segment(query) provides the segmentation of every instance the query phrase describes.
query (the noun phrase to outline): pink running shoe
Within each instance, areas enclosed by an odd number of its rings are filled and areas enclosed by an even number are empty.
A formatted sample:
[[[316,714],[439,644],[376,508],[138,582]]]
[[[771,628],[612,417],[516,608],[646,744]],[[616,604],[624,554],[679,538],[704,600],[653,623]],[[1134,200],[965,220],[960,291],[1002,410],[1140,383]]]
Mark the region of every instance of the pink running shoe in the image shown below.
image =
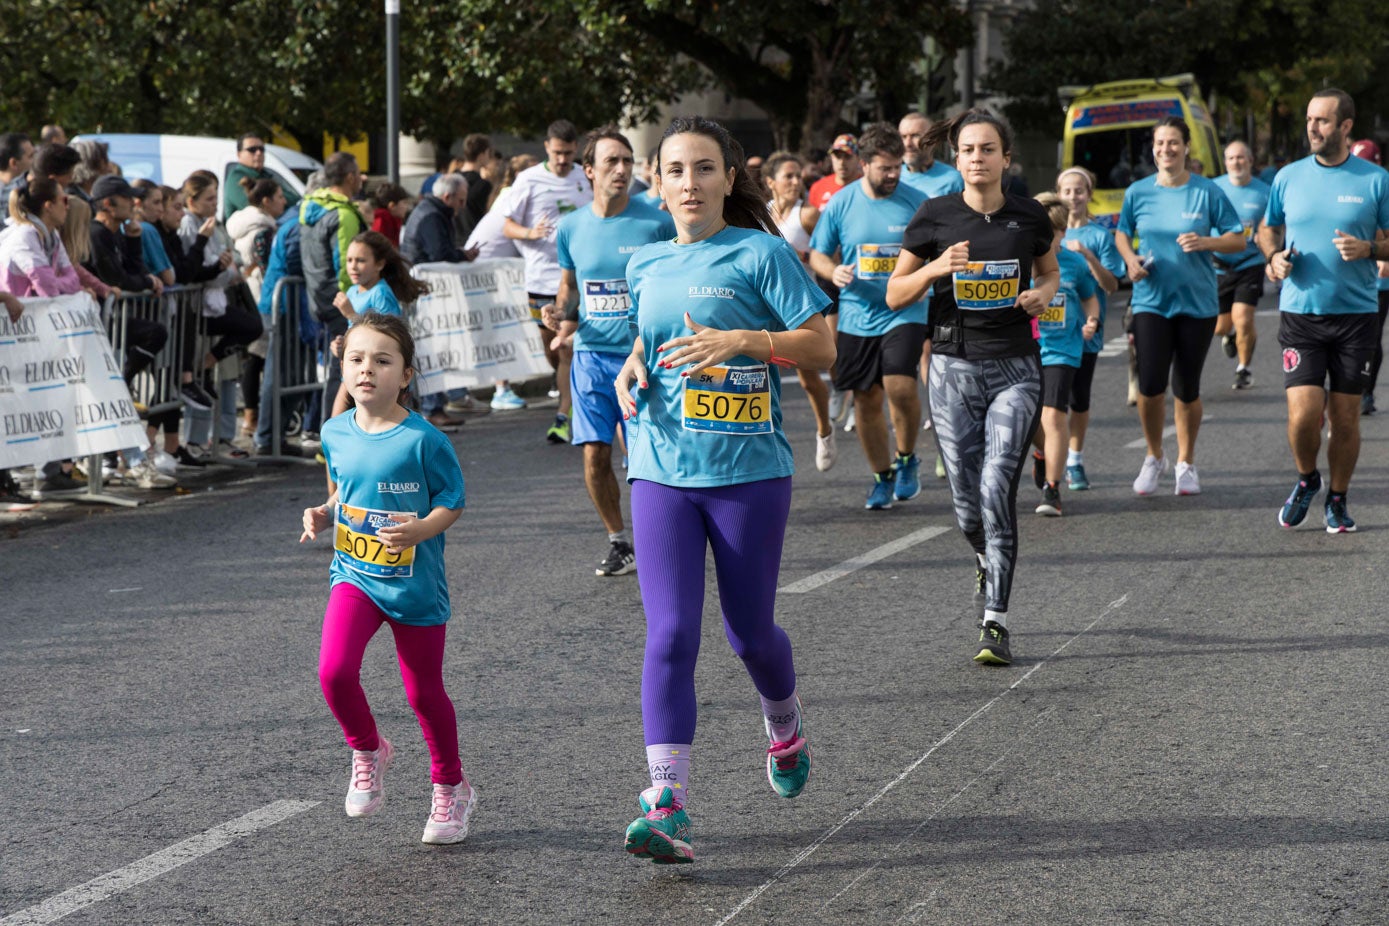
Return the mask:
[[[382,736],[377,751],[353,750],[351,778],[345,804],[346,814],[351,817],[367,817],[379,810],[384,800],[384,774],[393,757],[394,751],[392,744]]]
[[[422,838],[422,843],[439,845],[459,843],[467,837],[470,818],[477,805],[476,789],[462,783],[453,787],[435,783],[433,787],[431,812],[427,820]]]

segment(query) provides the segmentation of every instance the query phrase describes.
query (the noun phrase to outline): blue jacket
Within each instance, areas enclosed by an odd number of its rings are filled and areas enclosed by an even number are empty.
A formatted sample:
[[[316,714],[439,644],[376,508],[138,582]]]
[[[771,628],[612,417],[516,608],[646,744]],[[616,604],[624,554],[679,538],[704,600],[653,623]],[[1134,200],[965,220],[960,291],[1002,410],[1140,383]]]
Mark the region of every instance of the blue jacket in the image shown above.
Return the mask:
[[[401,245],[402,254],[413,264],[436,262],[460,263],[466,260],[464,250],[456,245],[454,235],[454,211],[433,195],[425,195],[411,213],[402,232]]]

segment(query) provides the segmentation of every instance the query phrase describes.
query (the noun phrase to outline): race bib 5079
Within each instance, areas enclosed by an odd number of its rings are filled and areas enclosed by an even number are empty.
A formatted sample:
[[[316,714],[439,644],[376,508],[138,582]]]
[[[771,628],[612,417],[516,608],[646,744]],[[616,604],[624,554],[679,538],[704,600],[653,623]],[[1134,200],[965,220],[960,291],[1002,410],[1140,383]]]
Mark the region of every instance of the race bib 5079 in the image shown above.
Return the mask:
[[[412,576],[415,548],[411,547],[396,553],[388,553],[386,543],[377,537],[378,529],[396,524],[396,518],[402,521],[417,518],[415,512],[395,512],[361,508],[338,504],[335,534],[335,548],[347,567],[361,573],[379,578],[408,578]]]

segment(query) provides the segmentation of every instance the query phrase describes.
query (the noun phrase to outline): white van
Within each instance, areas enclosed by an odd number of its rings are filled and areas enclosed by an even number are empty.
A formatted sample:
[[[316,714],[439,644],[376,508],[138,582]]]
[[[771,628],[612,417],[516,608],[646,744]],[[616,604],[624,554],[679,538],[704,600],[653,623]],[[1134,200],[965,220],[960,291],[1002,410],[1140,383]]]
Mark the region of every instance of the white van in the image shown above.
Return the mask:
[[[97,133],[81,135],[72,140],[88,140],[104,142],[109,146],[108,159],[120,167],[126,180],[145,179],[177,188],[194,170],[208,170],[219,176],[219,215],[225,216],[226,177],[231,168],[238,163],[235,139],[193,136]],[[305,183],[310,173],[323,167],[320,162],[298,151],[280,146],[267,144],[264,166],[293,199],[301,199],[305,192]]]

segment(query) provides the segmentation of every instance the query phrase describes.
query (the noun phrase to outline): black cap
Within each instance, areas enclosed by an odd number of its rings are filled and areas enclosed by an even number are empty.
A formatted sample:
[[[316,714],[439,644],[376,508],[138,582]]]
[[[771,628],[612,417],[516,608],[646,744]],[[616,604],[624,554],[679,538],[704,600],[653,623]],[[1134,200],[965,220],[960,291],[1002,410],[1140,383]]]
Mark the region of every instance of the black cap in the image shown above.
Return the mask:
[[[134,199],[138,198],[138,193],[124,178],[113,175],[106,175],[97,179],[91,189],[90,195],[92,200],[98,202],[112,196],[119,196]]]

